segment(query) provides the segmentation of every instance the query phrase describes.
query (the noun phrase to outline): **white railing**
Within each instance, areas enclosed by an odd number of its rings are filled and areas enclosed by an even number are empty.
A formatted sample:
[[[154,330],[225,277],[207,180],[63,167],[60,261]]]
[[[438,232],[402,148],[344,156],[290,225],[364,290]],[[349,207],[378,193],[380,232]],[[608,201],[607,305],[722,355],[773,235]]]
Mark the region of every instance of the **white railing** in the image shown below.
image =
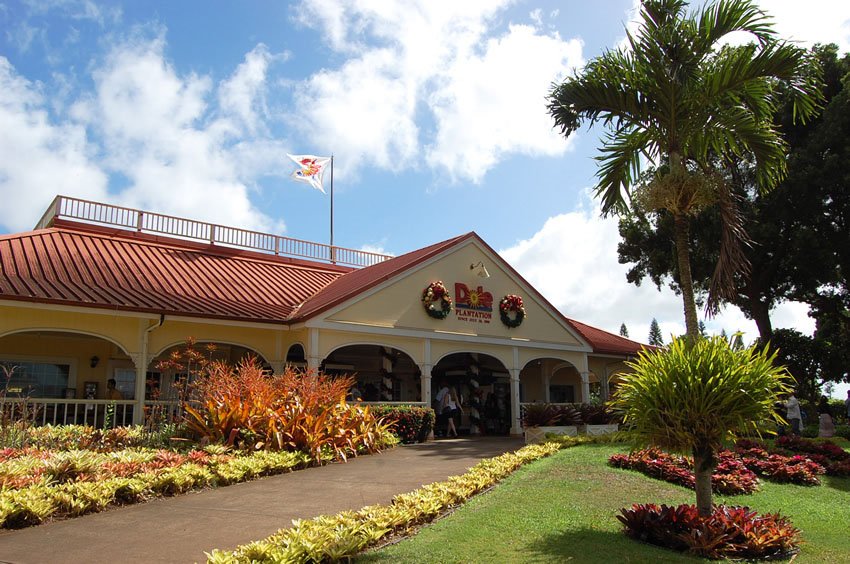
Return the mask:
[[[69,219],[85,223],[111,226],[141,232],[161,234],[218,245],[252,250],[277,255],[289,256],[359,267],[369,266],[388,260],[390,256],[371,252],[334,246],[233,227],[219,225],[118,206],[59,195],[53,201],[34,229],[44,229],[52,225],[54,219]]]
[[[17,421],[25,419],[35,426],[50,425],[87,425],[97,428],[133,425],[134,421],[134,410],[138,408],[139,403],[134,400],[108,400],[0,397],[0,414],[4,421]],[[175,400],[144,400],[144,417],[139,420],[149,424],[174,423],[183,416],[182,402]],[[426,407],[425,402],[401,401],[370,401],[366,402],[349,402],[354,404],[373,406],[383,405],[396,406],[400,405]]]
[[[138,402],[132,401],[36,398],[0,398],[0,409],[6,421],[16,421],[24,419],[36,425],[89,425],[97,428],[133,425],[133,411]]]

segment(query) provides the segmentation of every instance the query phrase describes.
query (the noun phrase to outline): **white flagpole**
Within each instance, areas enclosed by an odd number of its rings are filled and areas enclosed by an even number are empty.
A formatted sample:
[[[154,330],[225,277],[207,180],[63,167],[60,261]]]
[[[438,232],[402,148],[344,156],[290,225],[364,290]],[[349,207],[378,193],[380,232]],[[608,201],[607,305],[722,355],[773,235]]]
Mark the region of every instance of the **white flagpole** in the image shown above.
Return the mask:
[[[334,246],[334,197],[333,174],[333,166],[334,158],[332,153],[330,160],[331,169],[330,182],[330,235],[331,257],[331,262],[335,264],[336,254]]]

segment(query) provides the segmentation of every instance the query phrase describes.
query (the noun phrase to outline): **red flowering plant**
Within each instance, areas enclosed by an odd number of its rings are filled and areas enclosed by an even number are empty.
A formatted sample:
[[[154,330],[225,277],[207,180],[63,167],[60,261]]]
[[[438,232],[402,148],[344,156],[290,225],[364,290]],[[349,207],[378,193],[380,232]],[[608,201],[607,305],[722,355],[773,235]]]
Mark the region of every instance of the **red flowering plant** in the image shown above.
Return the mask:
[[[636,470],[648,476],[693,489],[695,488],[695,478],[693,472],[693,461],[688,457],[669,454],[658,449],[649,448],[632,452],[628,455],[616,454],[609,457],[609,464],[613,467]],[[758,489],[758,480],[755,474],[750,470],[733,454],[727,451],[721,451],[717,457],[717,464],[712,476],[712,490],[717,493],[728,495],[735,495],[752,493]]]
[[[701,517],[695,505],[672,506],[649,504],[635,504],[630,508],[622,509],[617,518],[624,526],[626,534],[635,539],[694,555],[714,559],[727,559],[743,560],[788,558],[797,552],[800,539],[800,531],[792,526],[788,519],[777,514],[760,515],[746,507],[715,506],[708,517]]]
[[[514,294],[508,294],[501,299],[499,305],[500,318],[503,323],[510,328],[518,327],[522,323],[526,316],[526,312],[522,298]]]

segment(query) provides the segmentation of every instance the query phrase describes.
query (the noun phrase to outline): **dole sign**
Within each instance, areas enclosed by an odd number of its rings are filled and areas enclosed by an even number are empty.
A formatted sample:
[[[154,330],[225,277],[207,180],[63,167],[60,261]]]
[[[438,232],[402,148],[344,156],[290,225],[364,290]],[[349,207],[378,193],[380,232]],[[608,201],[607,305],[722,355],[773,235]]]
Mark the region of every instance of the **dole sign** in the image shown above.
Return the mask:
[[[466,284],[460,283],[455,283],[455,307],[456,317],[460,320],[489,324],[492,318],[493,304],[493,298],[492,294],[483,290],[482,285],[472,290]]]

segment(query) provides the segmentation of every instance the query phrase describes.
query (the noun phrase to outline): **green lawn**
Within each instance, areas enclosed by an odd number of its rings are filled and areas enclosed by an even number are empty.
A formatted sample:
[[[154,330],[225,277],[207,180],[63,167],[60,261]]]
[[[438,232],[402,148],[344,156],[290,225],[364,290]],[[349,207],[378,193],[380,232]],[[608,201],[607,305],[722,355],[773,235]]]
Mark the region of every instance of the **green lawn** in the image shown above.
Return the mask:
[[[519,470],[491,492],[475,498],[451,515],[421,530],[416,536],[389,547],[359,556],[357,562],[600,562],[695,562],[700,560],[631,540],[624,535],[615,516],[619,509],[636,502],[676,504],[694,502],[694,494],[690,490],[645,477],[635,472],[610,468],[606,463],[609,454],[628,451],[625,445],[598,444],[570,448]],[[773,484],[763,481],[761,491],[751,496],[717,497],[716,502],[750,506],[762,512],[779,512],[789,516],[802,533],[805,543],[795,563],[850,562],[850,478],[823,478],[823,485],[815,487]]]

